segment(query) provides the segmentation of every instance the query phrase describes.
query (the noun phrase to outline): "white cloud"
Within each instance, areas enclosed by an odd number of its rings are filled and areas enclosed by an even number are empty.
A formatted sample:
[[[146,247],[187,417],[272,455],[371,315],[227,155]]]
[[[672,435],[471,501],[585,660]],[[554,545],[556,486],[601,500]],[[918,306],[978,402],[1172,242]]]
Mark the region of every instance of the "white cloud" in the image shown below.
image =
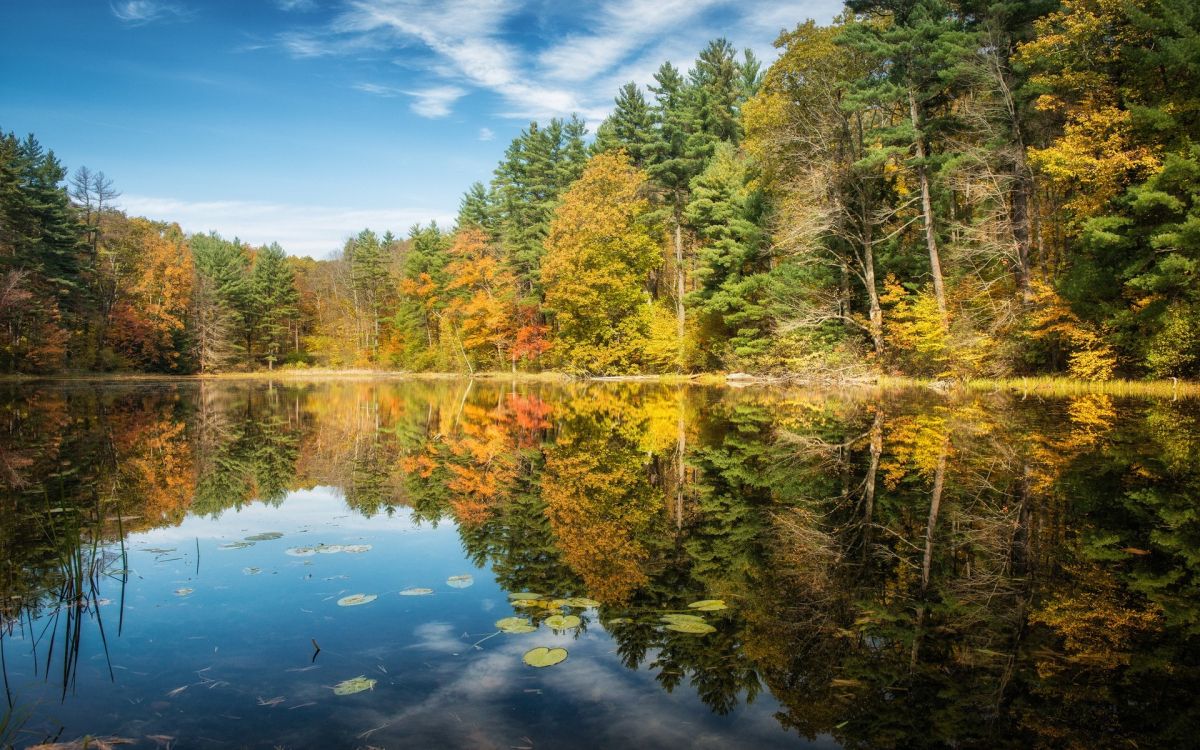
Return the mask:
[[[415,223],[423,223],[433,219],[444,225],[452,225],[454,217],[429,208],[416,207],[389,209],[350,209],[342,207],[235,201],[191,201],[125,194],[122,198],[122,206],[130,214],[179,223],[186,232],[216,231],[228,238],[236,237],[255,245],[277,242],[291,254],[327,257],[340,251],[345,239],[368,226],[380,232],[390,229],[399,233]]]
[[[282,10],[288,12],[308,12],[318,9],[315,0],[275,0],[276,5]]]
[[[115,17],[122,22],[135,26],[143,25],[162,20],[181,19],[188,17],[191,13],[188,9],[174,4],[155,0],[124,0],[110,4],[110,8]]]
[[[548,44],[529,46],[534,34],[512,35],[515,20],[532,30],[524,14],[548,11],[527,0],[348,0],[344,11],[322,30],[280,36],[284,46],[299,57],[346,53],[365,47],[376,49],[403,48],[404,54],[397,62],[425,79],[426,86],[401,91],[418,98],[412,109],[427,118],[445,116],[464,88],[491,91],[503,102],[496,115],[524,119],[543,119],[578,114],[594,127],[610,111],[618,86],[631,79],[644,86],[664,59],[686,71],[697,53],[710,39],[724,35],[740,47],[751,47],[767,64],[775,56],[772,44],[780,29],[793,26],[811,16],[827,22],[842,6],[841,0],[600,0],[585,10],[574,9],[578,31],[560,35]],[[395,95],[400,89],[390,90],[376,95]]]
[[[489,128],[483,127],[479,129],[478,139],[481,141],[492,141],[495,137],[495,133]]]
[[[446,116],[451,113],[451,105],[466,94],[466,90],[453,86],[439,86],[420,90],[404,92],[416,100],[410,105],[412,110],[420,116],[428,118],[438,118]]]
[[[692,19],[725,0],[617,0],[600,6],[597,18],[588,24],[589,33],[571,35],[539,54],[539,60],[548,77],[568,81],[584,81],[605,73],[648,42],[663,38],[667,31],[686,33]]]
[[[394,97],[401,92],[397,89],[390,87],[372,83],[357,83],[352,86],[356,90],[373,95],[388,98]]]

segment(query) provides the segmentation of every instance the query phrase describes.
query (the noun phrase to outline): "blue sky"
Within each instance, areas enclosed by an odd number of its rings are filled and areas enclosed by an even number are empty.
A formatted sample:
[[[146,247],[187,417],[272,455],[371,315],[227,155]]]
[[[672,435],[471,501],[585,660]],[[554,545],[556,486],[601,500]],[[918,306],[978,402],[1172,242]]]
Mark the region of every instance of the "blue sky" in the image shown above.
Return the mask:
[[[112,0],[0,0],[0,129],[36,134],[71,170],[82,164],[105,172],[123,193],[120,203],[129,213],[177,221],[190,231],[214,230],[258,244],[277,240],[291,253],[327,257],[352,233],[366,226],[403,233],[415,222],[451,223],[463,190],[474,180],[486,181],[508,142],[531,120],[578,113],[594,127],[606,114],[619,85],[630,80],[645,84],[664,59],[686,68],[705,42],[721,35],[771,61],[777,32],[810,17],[826,22],[841,9],[841,0],[601,0],[577,3],[546,0]]]

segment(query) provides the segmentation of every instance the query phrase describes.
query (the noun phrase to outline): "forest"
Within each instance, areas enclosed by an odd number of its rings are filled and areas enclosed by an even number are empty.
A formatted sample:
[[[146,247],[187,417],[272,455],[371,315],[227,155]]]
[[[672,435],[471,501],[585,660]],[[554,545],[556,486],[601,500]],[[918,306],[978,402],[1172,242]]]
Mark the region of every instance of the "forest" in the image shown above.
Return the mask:
[[[186,234],[178,225],[127,216],[116,183],[100,171],[66,166],[34,137],[0,132],[0,371],[208,373],[286,367],[370,368],[422,371],[556,371],[586,376],[724,371],[965,378],[1055,373],[1085,380],[1200,377],[1200,7],[1191,0],[851,0],[830,26],[807,21],[778,36],[778,58],[768,67],[724,38],[709,42],[686,71],[664,62],[648,87],[626,84],[593,134],[579,117],[529,124],[508,146],[490,179],[466,189],[455,226],[416,225],[403,235],[362,229],[331,260],[291,257],[277,243],[259,247],[215,234]]]

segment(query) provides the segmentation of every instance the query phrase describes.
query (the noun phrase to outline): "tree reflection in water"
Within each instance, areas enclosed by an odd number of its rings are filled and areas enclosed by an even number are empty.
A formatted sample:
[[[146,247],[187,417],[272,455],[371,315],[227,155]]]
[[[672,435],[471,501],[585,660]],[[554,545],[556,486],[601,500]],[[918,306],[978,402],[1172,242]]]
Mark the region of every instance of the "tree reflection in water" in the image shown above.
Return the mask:
[[[257,502],[278,503],[291,491],[321,485],[339,487],[350,507],[368,516],[408,506],[422,523],[454,522],[470,558],[491,568],[505,589],[592,597],[626,667],[650,670],[664,690],[693,690],[714,712],[725,713],[766,690],[782,704],[777,720],[805,738],[827,735],[847,747],[1006,746],[1187,746],[1200,728],[1195,702],[1200,636],[1200,406],[1193,402],[1118,400],[1097,394],[1037,403],[1002,394],[948,396],[931,392],[735,390],[621,384],[561,385],[421,381],[288,385],[248,382],[58,387],[9,386],[0,400],[0,645],[48,612],[56,613],[45,633],[32,633],[41,668],[70,691],[79,638],[109,638],[113,620],[91,594],[97,575],[126,576],[127,563],[99,545],[127,534]],[[653,616],[703,598],[723,598],[731,609],[707,614],[717,632],[702,638],[661,629]]]

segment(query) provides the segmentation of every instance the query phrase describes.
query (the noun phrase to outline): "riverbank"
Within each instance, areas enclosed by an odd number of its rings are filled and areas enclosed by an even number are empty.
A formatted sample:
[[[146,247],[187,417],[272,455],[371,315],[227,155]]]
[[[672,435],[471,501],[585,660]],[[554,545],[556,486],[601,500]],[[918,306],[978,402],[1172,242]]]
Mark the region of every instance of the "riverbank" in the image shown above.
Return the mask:
[[[715,373],[603,376],[578,376],[557,372],[517,372],[437,373],[389,370],[312,368],[182,375],[142,373],[65,373],[50,375],[0,374],[0,382],[160,382],[227,381],[313,382],[342,380],[361,381],[425,381],[470,380],[501,382],[544,383],[588,382],[649,383],[673,385],[723,386],[733,388],[773,386],[826,388],[872,388],[895,390],[919,388],[945,392],[1012,392],[1024,395],[1059,397],[1090,394],[1168,398],[1200,398],[1200,382],[1173,380],[1138,381],[1134,380],[1089,381],[1047,376],[961,380],[941,380],[882,375],[848,377],[809,373],[795,373],[764,375],[745,373]]]

